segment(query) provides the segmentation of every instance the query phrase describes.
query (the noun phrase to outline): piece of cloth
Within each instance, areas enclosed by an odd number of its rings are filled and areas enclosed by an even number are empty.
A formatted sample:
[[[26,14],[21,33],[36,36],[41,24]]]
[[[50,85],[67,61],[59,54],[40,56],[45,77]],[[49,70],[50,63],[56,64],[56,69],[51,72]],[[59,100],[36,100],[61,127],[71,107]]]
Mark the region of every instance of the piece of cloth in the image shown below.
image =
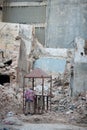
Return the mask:
[[[35,95],[33,90],[29,89],[30,90],[26,90],[24,96],[25,94],[25,100],[28,101],[34,101]]]

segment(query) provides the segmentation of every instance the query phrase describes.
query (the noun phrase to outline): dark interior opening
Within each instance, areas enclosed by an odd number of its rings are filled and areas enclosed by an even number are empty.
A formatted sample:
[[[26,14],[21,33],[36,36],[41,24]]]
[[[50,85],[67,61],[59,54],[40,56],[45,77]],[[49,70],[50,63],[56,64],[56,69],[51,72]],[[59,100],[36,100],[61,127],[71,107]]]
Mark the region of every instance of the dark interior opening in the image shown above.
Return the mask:
[[[82,55],[80,56],[83,56],[83,52],[79,53]]]
[[[0,74],[0,84],[3,85],[5,84],[3,83],[10,83],[10,76],[5,74]]]
[[[2,7],[0,5],[0,11],[2,11]]]

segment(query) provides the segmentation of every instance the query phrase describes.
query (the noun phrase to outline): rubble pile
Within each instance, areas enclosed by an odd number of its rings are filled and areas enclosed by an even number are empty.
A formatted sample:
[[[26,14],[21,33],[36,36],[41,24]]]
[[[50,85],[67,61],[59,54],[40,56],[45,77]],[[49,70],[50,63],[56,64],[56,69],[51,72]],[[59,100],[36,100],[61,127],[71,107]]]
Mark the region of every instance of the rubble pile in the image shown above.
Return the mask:
[[[59,74],[53,77],[53,86],[52,90],[54,97],[52,99],[52,111],[54,111],[56,113],[62,113],[66,115],[68,119],[69,122],[72,123],[70,122],[79,123],[83,123],[87,124],[87,91],[83,92],[80,93],[74,96],[71,96],[70,77],[71,79],[71,64],[68,62],[67,61],[66,68],[64,74]]]
[[[70,89],[69,86],[63,87],[62,85],[60,86],[55,86],[53,89],[53,93],[54,97],[52,99],[52,105],[53,111],[54,111],[57,112],[55,111],[63,112],[67,111],[70,105],[71,101],[70,93]]]
[[[4,86],[0,85],[0,119],[5,118],[3,117],[7,115],[6,114],[10,111],[12,111],[16,114],[23,112],[22,111],[22,101],[23,97],[22,99],[23,95],[22,89],[17,90],[17,88],[15,87],[18,87],[13,84],[12,86],[9,84],[5,84]]]
[[[19,44],[17,47],[16,46],[17,45],[14,45],[14,50],[15,48],[16,47],[16,49],[17,49],[15,52],[15,50],[13,51],[12,52],[8,50],[8,52],[7,50],[8,56],[6,53],[6,58],[5,56],[2,60],[2,62],[0,62],[1,63],[5,65],[2,67],[0,65],[0,73],[3,74],[7,74],[11,76],[12,78],[12,76],[15,77],[16,77],[16,70],[17,66],[18,58],[19,53],[17,51],[18,50],[20,46]]]
[[[81,93],[78,95],[74,105],[75,105],[76,109],[77,114],[78,112],[77,123],[83,123],[87,124],[87,91],[82,93]]]
[[[49,122],[53,122],[64,121],[62,117],[63,117],[64,114],[64,119],[67,118],[67,122],[73,123],[87,123],[87,92],[80,93],[80,94],[74,97],[72,97],[70,96],[71,92],[69,84],[63,84],[62,79],[62,75],[59,74],[59,75],[55,77],[54,75],[53,80],[53,84],[52,93],[54,96],[52,98],[52,110],[49,116],[49,112],[44,114],[43,116],[45,116],[42,121],[43,123],[46,120],[49,124]],[[22,105],[23,93],[22,88],[20,88],[16,85],[18,84],[4,84],[4,86],[0,85],[0,119],[4,118],[7,114],[7,113],[11,111],[15,113],[15,114],[19,114],[23,112],[22,109]],[[41,118],[40,114],[39,117],[35,115],[36,116],[29,117],[28,121],[32,122],[36,121],[37,117],[39,121],[37,122],[41,122]],[[59,116],[60,112],[62,115],[61,114],[60,119],[59,121]],[[51,118],[50,116],[51,114]],[[35,120],[34,119],[35,117]]]
[[[32,120],[29,121],[32,122],[41,122],[42,119],[42,122],[57,122],[55,121],[59,119],[59,113],[61,113],[60,120],[61,122],[65,120],[63,120],[63,116],[64,114],[64,119],[67,118],[67,120],[72,122],[74,121],[78,123],[87,123],[87,92],[82,93],[78,95],[75,97],[71,97],[70,79],[71,77],[71,64],[70,62],[71,58],[71,54],[72,53],[68,52],[69,57],[68,55],[67,63],[65,68],[65,72],[62,74],[58,73],[60,74],[54,75],[52,73],[52,79],[53,83],[52,90],[52,94],[53,94],[51,106],[52,106],[52,111],[47,113],[45,113],[44,118],[41,116],[37,117],[36,114],[34,119],[32,115]],[[11,51],[8,52],[9,58],[11,54],[12,63],[8,66],[7,64],[5,67],[5,65],[0,68],[0,73],[4,74],[8,74],[10,76],[11,82],[7,84],[1,85],[0,86],[0,120],[2,120],[7,114],[7,113],[11,111],[16,114],[19,114],[23,113],[23,91],[22,86],[20,89],[19,87],[16,83],[16,79],[17,73],[16,73],[19,51],[19,45],[15,43],[14,47],[14,51],[11,52]],[[33,45],[31,52],[28,58],[28,62],[31,64],[29,70],[33,69],[32,68],[32,64],[33,64],[35,60],[44,55],[46,56],[48,55],[42,45],[41,47],[37,40],[36,44]],[[36,87],[36,92],[40,94],[41,90],[41,86],[40,85]],[[48,84],[44,87],[46,87],[45,95],[49,93],[49,88]],[[48,85],[48,89],[47,87]],[[24,60],[23,61],[24,63]],[[6,64],[6,61],[5,62]]]
[[[87,124],[87,92],[83,92],[77,95],[78,96],[71,97],[70,95],[71,91],[69,87],[70,86],[67,86],[63,88],[63,86],[57,86],[53,88],[53,94],[55,95],[52,99],[52,111],[56,112],[57,113],[62,113],[66,115],[67,115],[68,121],[72,120],[70,121],[73,122],[74,120],[74,123],[82,123]]]

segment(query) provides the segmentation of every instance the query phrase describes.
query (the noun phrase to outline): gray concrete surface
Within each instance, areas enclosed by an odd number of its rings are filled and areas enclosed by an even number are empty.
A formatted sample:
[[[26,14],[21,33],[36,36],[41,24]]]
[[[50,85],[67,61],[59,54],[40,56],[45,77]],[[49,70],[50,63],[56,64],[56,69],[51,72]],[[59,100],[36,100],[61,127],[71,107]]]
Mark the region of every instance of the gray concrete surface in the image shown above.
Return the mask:
[[[55,48],[57,47],[64,48],[69,48],[73,47],[72,45],[75,38],[75,37],[80,36],[84,38],[85,39],[87,39],[87,0],[48,0],[47,11],[47,19],[46,36],[46,46],[49,47]]]
[[[74,81],[73,90],[73,94],[75,94],[75,95],[81,92],[86,92],[87,90],[87,63],[75,63],[74,68]]]
[[[69,125],[59,124],[24,124],[26,125],[22,126],[21,130],[87,130],[87,127],[84,128],[76,126]]]

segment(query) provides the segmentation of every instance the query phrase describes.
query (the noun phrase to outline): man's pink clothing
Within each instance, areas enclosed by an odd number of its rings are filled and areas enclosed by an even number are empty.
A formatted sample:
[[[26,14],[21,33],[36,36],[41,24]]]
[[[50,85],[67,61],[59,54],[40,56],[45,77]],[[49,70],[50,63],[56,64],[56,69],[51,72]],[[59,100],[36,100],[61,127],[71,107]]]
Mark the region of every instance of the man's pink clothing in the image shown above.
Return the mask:
[[[33,90],[29,89],[30,90],[26,90],[25,93],[25,97],[26,101],[34,101],[35,95]]]

